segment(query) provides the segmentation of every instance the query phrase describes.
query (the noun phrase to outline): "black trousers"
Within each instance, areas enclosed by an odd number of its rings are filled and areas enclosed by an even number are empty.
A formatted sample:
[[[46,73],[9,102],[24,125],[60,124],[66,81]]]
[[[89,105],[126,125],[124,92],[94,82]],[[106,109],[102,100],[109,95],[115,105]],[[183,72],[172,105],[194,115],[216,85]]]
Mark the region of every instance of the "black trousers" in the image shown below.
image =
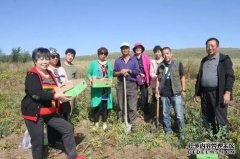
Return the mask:
[[[60,115],[61,115],[67,120],[69,120],[71,111],[71,106],[70,102],[64,102],[60,104],[60,113],[59,111]]]
[[[106,122],[107,118],[107,112],[108,114],[107,109],[107,100],[102,100],[102,101],[98,106],[94,108],[94,122],[98,122],[99,121],[99,117],[101,113],[102,115],[102,121],[105,122]]]
[[[65,151],[65,150],[62,139],[62,135],[52,127],[47,125],[47,130],[48,142],[50,147],[64,151]],[[60,104],[60,109],[59,113],[64,119],[72,124],[70,121],[70,117],[71,107],[70,102],[65,102]]]
[[[138,86],[140,87],[141,97],[141,106],[142,104],[144,114],[147,115],[149,114],[148,101],[148,87],[146,83],[144,85]]]
[[[227,105],[226,107],[223,103],[219,103],[219,99],[218,92],[217,90],[210,90],[204,89],[206,90],[202,92],[201,101],[202,115],[204,123],[206,126],[210,126],[208,125],[211,124],[214,134],[215,132],[216,134],[220,127],[228,127],[227,110]]]
[[[33,159],[43,159],[43,151],[44,131],[44,123],[51,127],[61,134],[61,140],[62,140],[65,151],[69,158],[70,159],[75,159],[76,155],[77,155],[76,150],[76,145],[74,137],[73,126],[69,122],[64,119],[58,114],[55,114],[43,117],[39,117],[39,118],[36,122],[28,120],[24,120],[31,137],[32,151],[32,155]]]

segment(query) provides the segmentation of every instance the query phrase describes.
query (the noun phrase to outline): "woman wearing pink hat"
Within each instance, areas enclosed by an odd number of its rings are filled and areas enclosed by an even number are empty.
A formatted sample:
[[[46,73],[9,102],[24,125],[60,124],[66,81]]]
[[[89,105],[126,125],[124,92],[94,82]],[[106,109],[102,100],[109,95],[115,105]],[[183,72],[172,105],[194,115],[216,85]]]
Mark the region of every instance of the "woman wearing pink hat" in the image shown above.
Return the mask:
[[[144,120],[146,120],[146,118],[149,114],[148,101],[148,87],[150,84],[150,59],[148,55],[144,53],[145,49],[143,45],[142,44],[142,43],[136,42],[138,43],[135,43],[133,50],[135,56],[137,60],[139,65],[140,73],[137,77],[137,83],[140,88],[141,96],[141,104],[143,107],[144,116]]]

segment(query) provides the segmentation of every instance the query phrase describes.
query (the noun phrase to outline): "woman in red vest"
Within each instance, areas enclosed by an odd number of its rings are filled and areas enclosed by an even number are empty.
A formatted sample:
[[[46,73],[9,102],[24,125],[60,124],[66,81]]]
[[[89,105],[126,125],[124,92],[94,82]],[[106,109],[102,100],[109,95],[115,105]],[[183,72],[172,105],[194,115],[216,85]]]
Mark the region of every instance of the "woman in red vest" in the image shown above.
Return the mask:
[[[57,87],[57,82],[52,72],[47,69],[49,64],[50,57],[50,53],[48,49],[44,48],[38,48],[33,51],[32,55],[32,59],[35,65],[27,71],[25,82],[25,92],[26,94],[22,101],[21,106],[22,114],[26,125],[30,135],[31,136],[32,152],[33,159],[43,159],[43,155],[44,127],[44,123],[49,126],[53,128],[61,134],[65,152],[69,159],[85,159],[81,156],[77,156],[76,149],[76,145],[74,137],[74,133],[72,124],[71,124],[58,114],[57,113],[57,108],[59,104],[59,100],[65,101],[69,101],[70,99],[62,93],[56,92],[54,90],[55,87]]]

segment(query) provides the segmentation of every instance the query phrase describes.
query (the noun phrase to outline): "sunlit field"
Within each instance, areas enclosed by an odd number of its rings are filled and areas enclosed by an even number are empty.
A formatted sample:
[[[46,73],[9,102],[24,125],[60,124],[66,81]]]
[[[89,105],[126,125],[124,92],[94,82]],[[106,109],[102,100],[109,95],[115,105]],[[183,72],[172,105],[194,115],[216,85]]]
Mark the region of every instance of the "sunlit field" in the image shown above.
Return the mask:
[[[175,58],[183,63],[187,80],[187,95],[184,100],[186,123],[186,142],[179,142],[176,133],[166,136],[163,132],[162,126],[156,133],[151,133],[152,121],[144,122],[141,118],[141,110],[138,111],[138,117],[134,126],[131,134],[126,135],[124,131],[124,124],[117,121],[115,110],[116,106],[116,95],[115,87],[113,86],[114,109],[109,113],[108,126],[107,132],[100,129],[96,131],[92,130],[93,124],[91,119],[90,98],[90,86],[81,94],[77,97],[72,116],[72,121],[75,126],[76,136],[78,143],[77,149],[79,153],[84,154],[90,159],[101,158],[177,158],[188,158],[187,149],[188,142],[212,142],[235,143],[236,155],[224,155],[220,157],[236,159],[240,157],[240,59],[240,49],[222,49],[223,53],[228,54],[232,58],[236,79],[234,87],[234,100],[229,107],[228,115],[231,128],[230,135],[230,139],[223,139],[210,133],[202,127],[200,111],[200,103],[196,104],[191,101],[194,94],[194,90],[195,78],[198,72],[199,65],[201,58],[206,55],[204,49],[184,49],[180,50],[173,50]],[[18,149],[19,142],[6,140],[10,135],[22,136],[26,128],[20,112],[20,102],[24,95],[24,81],[27,69],[33,65],[32,61],[24,64],[20,63],[0,63],[0,152],[0,159],[2,154],[10,154],[12,150]],[[90,61],[97,57],[93,54],[92,56],[76,57],[74,64],[79,68],[80,77],[86,80],[86,74]],[[149,101],[152,115],[154,117],[155,105],[151,103],[151,88],[149,88]],[[108,55],[113,65],[116,57],[121,56],[120,52]],[[148,53],[153,58],[153,54],[149,50]],[[50,150],[50,159],[54,157]],[[116,83],[116,78],[113,82]],[[167,154],[167,157],[162,156]]]

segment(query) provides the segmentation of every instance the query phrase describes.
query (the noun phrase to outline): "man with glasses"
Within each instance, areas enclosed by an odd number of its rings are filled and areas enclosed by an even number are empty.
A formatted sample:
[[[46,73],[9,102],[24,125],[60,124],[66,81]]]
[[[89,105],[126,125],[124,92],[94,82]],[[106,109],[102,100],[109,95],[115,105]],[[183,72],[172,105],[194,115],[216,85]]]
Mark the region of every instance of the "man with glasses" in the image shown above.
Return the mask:
[[[231,58],[227,55],[220,53],[219,48],[219,40],[216,38],[209,38],[206,42],[206,48],[207,56],[203,58],[200,64],[200,67],[196,82],[195,91],[194,101],[197,102],[198,100],[197,96],[201,96],[201,102],[202,114],[203,122],[205,127],[211,127],[214,134],[221,133],[218,136],[225,138],[228,136],[228,127],[227,110],[229,103],[232,98],[232,91],[235,78],[233,69],[232,64]]]

